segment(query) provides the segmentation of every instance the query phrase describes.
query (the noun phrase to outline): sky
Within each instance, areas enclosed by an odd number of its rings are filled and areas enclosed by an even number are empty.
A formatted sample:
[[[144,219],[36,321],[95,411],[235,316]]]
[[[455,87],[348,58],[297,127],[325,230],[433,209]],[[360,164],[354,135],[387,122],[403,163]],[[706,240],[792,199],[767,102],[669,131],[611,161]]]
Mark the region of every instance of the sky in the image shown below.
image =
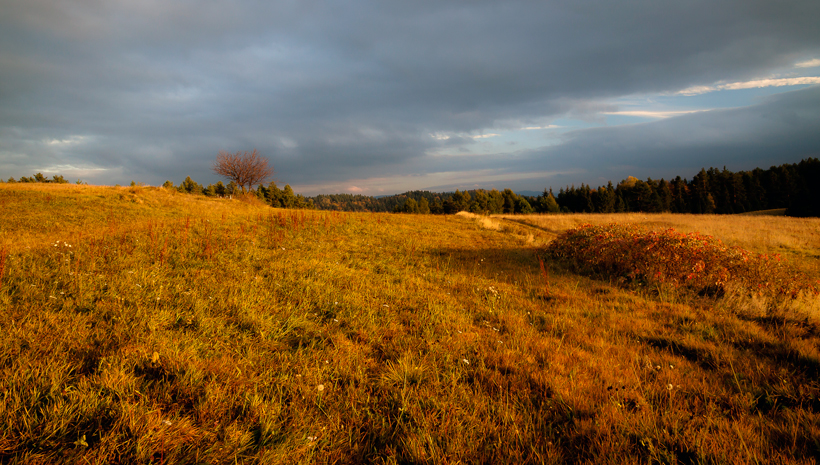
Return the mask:
[[[204,185],[223,180],[210,169],[218,153],[256,150],[273,164],[275,181],[305,195],[340,193],[387,195],[413,190],[504,189],[535,191],[584,183],[597,186],[627,178],[691,178],[704,166],[746,171],[820,156],[820,1],[692,0],[674,2],[653,0],[492,1],[288,0],[0,0],[0,178],[30,176],[37,172],[100,185],[180,183],[187,175]]]

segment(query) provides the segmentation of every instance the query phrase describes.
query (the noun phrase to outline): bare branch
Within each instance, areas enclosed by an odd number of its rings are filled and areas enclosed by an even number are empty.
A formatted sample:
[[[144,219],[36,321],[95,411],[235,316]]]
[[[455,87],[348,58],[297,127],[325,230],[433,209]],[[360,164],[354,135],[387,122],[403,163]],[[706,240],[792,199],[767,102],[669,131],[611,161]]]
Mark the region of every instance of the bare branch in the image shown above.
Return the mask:
[[[273,168],[268,166],[268,160],[258,154],[255,148],[252,152],[237,152],[235,155],[224,151],[219,152],[212,168],[215,173],[225,177],[234,182],[240,187],[243,193],[246,193],[245,186],[248,186],[248,190],[252,189],[254,185],[262,183],[270,177],[274,172]]]

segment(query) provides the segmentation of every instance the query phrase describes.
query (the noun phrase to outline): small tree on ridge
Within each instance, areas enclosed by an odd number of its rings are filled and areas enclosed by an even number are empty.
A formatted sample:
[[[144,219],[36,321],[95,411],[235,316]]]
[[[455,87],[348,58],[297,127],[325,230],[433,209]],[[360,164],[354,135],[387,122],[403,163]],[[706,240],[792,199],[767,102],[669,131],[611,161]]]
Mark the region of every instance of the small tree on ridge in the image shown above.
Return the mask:
[[[248,186],[248,190],[252,189],[254,185],[262,183],[274,173],[273,169],[268,166],[268,160],[258,154],[255,148],[252,152],[238,152],[235,154],[228,153],[224,151],[220,151],[212,168],[215,173],[225,177],[234,182],[240,187],[243,194],[246,192],[245,186]]]

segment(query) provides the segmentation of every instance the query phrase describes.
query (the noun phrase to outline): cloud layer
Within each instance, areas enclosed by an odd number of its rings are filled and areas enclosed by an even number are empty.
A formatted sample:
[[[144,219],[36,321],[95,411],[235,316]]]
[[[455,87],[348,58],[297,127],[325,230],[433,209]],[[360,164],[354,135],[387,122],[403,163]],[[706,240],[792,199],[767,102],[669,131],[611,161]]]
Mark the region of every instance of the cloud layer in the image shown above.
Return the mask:
[[[542,172],[546,184],[551,172],[582,183],[606,170],[632,166],[662,170],[686,169],[678,158],[697,159],[687,147],[727,157],[708,158],[711,164],[738,163],[748,168],[766,157],[755,147],[771,147],[770,160],[819,153],[817,139],[798,129],[819,122],[817,111],[796,109],[804,98],[816,98],[816,89],[738,109],[685,114],[649,124],[572,131],[537,148],[485,148],[505,129],[547,126],[562,118],[599,122],[622,110],[611,100],[634,94],[667,93],[768,79],[773,70],[797,66],[809,72],[820,53],[819,2],[710,1],[663,4],[647,0],[630,2],[582,1],[563,6],[531,1],[312,2],[76,1],[12,0],[0,8],[0,176],[22,176],[38,171],[61,172],[98,183],[179,181],[187,175],[206,183],[218,179],[208,169],[217,152],[257,149],[272,160],[279,181],[305,187],[306,193],[329,192],[357,183],[398,190],[454,185],[485,178],[504,188],[505,178],[523,187],[522,173]],[[653,154],[649,166],[644,161],[649,147]],[[790,114],[796,127],[783,123]]]

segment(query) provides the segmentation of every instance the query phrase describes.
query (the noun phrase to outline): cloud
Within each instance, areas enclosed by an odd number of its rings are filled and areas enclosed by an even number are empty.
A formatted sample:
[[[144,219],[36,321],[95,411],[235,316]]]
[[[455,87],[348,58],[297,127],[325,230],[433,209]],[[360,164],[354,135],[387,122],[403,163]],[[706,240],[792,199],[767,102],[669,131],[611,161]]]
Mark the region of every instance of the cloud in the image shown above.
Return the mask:
[[[474,189],[502,189],[522,183],[534,185],[542,185],[545,179],[561,174],[569,174],[551,171],[533,172],[505,172],[491,168],[447,171],[435,171],[426,173],[410,175],[397,175],[385,177],[376,177],[364,179],[356,179],[357,186],[347,186],[339,184],[332,184],[333,191],[369,195],[391,194],[413,190],[426,190],[435,192]],[[297,190],[308,195],[315,195],[321,193],[327,188],[326,184],[315,185],[306,184],[292,186]]]
[[[64,139],[52,139],[45,142],[49,145],[65,146],[70,145],[78,144],[83,142],[88,138],[85,136],[78,135],[69,136]]]
[[[562,126],[554,125],[546,125],[544,126],[534,126],[524,127],[520,129],[523,130],[532,130],[551,129],[556,129],[561,127]]]
[[[816,67],[820,66],[820,59],[811,59],[813,60],[809,60],[801,62],[795,64],[795,67],[800,68]]]
[[[474,139],[480,139],[496,137],[500,136],[500,134],[492,133],[488,133],[490,134],[487,134],[468,136]]]
[[[470,163],[465,167],[465,157],[456,155],[442,155],[419,158],[403,167],[410,175],[358,178],[355,183],[367,193],[399,192],[414,189],[445,190],[481,188],[512,188],[516,190],[539,191],[551,187],[556,190],[567,185],[585,183],[595,186],[618,181],[629,176],[671,179],[678,175],[689,179],[702,168],[725,166],[732,170],[744,170],[796,162],[804,158],[820,156],[820,134],[815,130],[820,117],[820,85],[775,95],[754,106],[686,113],[646,123],[609,127],[599,127],[566,132],[560,143],[536,149],[465,156]],[[321,185],[304,185],[306,192],[319,192]]]
[[[820,119],[820,85],[772,96],[761,103],[748,107],[716,110],[688,114],[641,124],[595,128],[575,131],[565,134],[564,143],[531,151],[518,157],[520,167],[535,171],[549,169],[559,171],[576,169],[576,182],[602,184],[609,180],[616,181],[632,175],[643,179],[680,176],[690,178],[702,168],[727,166],[730,170],[743,170],[797,162],[804,158],[820,156],[820,134],[817,130],[817,124]]]
[[[656,118],[661,119],[687,114],[695,113],[709,110],[687,110],[665,111],[637,110],[624,110],[626,111],[604,112],[604,114],[609,115],[632,116],[647,118]]]
[[[677,92],[681,95],[696,95],[723,90],[734,90],[773,87],[808,85],[820,84],[820,77],[799,77],[797,78],[783,78],[763,79],[715,85],[713,86],[695,86]]]
[[[528,128],[551,128],[568,118],[603,125],[606,112],[619,112],[611,100],[634,94],[667,93],[720,83],[747,83],[820,51],[820,3],[808,0],[776,4],[732,0],[667,3],[639,0],[626,4],[592,0],[559,4],[513,0],[389,2],[366,0],[344,2],[224,2],[117,0],[101,4],[95,0],[11,0],[4,3],[0,24],[0,167],[2,177],[30,175],[47,167],[72,166],[89,170],[89,181],[110,184],[139,180],[153,185],[190,176],[203,184],[217,181],[209,166],[218,151],[258,150],[271,159],[279,183],[329,187],[364,186],[353,180],[403,177],[427,173],[487,169],[502,174],[521,159],[514,155],[447,157],[433,154],[486,147],[496,140],[487,136]],[[607,165],[606,151],[590,150],[601,155],[598,165]]]

